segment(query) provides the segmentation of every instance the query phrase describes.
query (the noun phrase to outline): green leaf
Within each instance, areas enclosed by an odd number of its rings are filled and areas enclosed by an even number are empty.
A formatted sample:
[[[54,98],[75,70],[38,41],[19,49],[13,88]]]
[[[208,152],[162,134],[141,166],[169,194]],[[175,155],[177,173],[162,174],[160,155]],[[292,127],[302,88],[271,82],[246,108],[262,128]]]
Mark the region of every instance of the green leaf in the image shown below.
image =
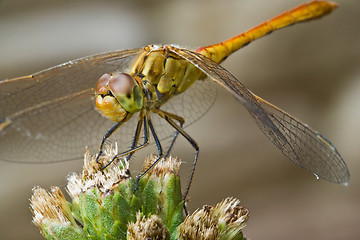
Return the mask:
[[[118,193],[116,193],[113,198],[114,202],[114,212],[115,218],[119,220],[126,225],[130,220],[131,218],[131,207],[129,203],[127,201],[124,196],[123,196]]]
[[[158,195],[156,192],[155,182],[150,178],[147,182],[147,183],[143,190],[142,202],[143,204],[143,213],[144,213],[146,217],[150,217],[153,214],[157,214],[158,210],[157,211]]]
[[[87,239],[85,233],[80,227],[71,225],[67,225],[63,223],[58,223],[57,221],[45,220],[43,223],[42,228],[44,232],[44,235],[46,239],[50,239],[73,240],[71,239],[78,240]]]
[[[114,195],[113,194],[109,194],[109,195],[103,198],[102,202],[102,206],[103,206],[109,211],[113,211],[114,203],[113,204],[113,199]]]
[[[93,223],[85,216],[83,216],[84,227],[83,228],[86,233],[90,236],[97,236],[97,231]]]
[[[97,199],[98,199],[96,195],[95,196],[94,191],[86,191],[83,195],[81,200],[82,200],[80,211],[82,215],[83,216],[87,216],[90,222],[94,223],[96,219],[97,215],[100,205]]]
[[[171,219],[169,219],[169,224],[168,222],[167,228],[168,228],[170,233],[176,232],[177,227],[184,221],[184,215],[183,210],[184,206],[184,202],[180,202],[175,209],[171,217]]]
[[[101,206],[99,210],[99,217],[97,218],[96,225],[98,229],[101,229],[101,235],[105,234],[106,233],[110,233],[114,223],[114,220],[111,214],[107,209],[102,206]]]
[[[141,211],[141,205],[142,207],[140,199],[134,195],[133,196],[131,200],[131,215],[132,213],[130,221],[133,222],[137,221],[136,220],[136,213],[140,211]]]
[[[127,225],[125,225],[119,221],[115,221],[111,230],[111,234],[112,236],[116,236],[119,239],[126,239],[127,231]]]

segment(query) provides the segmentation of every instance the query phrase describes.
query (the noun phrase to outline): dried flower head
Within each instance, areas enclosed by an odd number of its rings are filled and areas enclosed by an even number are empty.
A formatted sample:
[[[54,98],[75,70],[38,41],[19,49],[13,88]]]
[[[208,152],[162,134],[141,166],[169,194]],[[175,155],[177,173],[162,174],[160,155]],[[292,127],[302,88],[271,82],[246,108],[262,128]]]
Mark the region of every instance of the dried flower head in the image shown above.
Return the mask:
[[[128,232],[127,239],[130,240],[150,239],[157,240],[165,240],[169,234],[167,230],[160,217],[156,215],[151,215],[150,217],[146,218],[145,216],[141,217],[140,211],[136,217],[136,222],[132,223],[129,223],[128,228]]]
[[[212,239],[216,240],[235,239],[243,239],[242,230],[245,226],[246,222],[249,216],[249,211],[240,205],[240,201],[233,198],[227,198],[214,207],[205,205],[203,208],[196,210],[193,214],[189,215],[179,227],[179,232],[178,239]]]
[[[128,161],[122,160],[118,161],[119,167],[115,164],[108,167],[103,170],[101,166],[110,162],[117,153],[117,144],[114,149],[110,146],[105,149],[103,155],[99,158],[102,164],[98,164],[96,161],[97,154],[91,157],[89,153],[89,149],[86,148],[84,156],[84,161],[83,170],[81,175],[74,173],[69,174],[68,181],[67,190],[72,199],[74,199],[78,197],[80,193],[84,192],[88,189],[96,187],[98,190],[104,194],[106,194],[110,192],[122,181],[130,178],[129,164]]]
[[[242,229],[245,225],[249,214],[248,210],[242,207],[236,199],[229,198],[213,207],[205,206],[184,219],[184,202],[182,198],[179,173],[180,159],[171,157],[164,159],[160,159],[157,164],[142,177],[139,182],[130,177],[129,164],[122,159],[118,164],[112,164],[104,169],[96,161],[96,156],[91,156],[86,148],[82,174],[71,173],[68,177],[67,191],[72,199],[71,203],[67,201],[59,188],[53,186],[50,193],[38,187],[34,187],[31,203],[34,224],[39,227],[44,237],[48,239],[159,239],[242,239]],[[100,160],[104,165],[112,160],[117,151],[116,147],[106,149]],[[145,160],[144,170],[159,159],[156,155],[152,155]]]

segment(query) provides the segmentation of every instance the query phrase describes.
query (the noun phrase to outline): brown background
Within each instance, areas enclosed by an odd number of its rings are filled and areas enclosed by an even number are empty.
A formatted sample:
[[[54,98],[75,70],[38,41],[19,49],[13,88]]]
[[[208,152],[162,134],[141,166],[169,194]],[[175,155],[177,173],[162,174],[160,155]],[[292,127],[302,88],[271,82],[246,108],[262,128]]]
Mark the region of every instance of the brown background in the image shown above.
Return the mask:
[[[234,196],[251,210],[251,217],[244,233],[252,239],[355,239],[360,237],[360,176],[359,122],[360,118],[360,0],[339,0],[340,8],[329,16],[317,21],[288,28],[257,41],[229,58],[223,65],[254,92],[284,109],[326,135],[339,149],[351,172],[351,180],[348,187],[332,184],[319,180],[292,164],[263,136],[245,109],[228,94],[220,89],[216,103],[207,115],[186,130],[198,141],[201,148],[199,163],[190,195],[189,209],[193,210],[205,204],[214,204],[229,196]],[[175,1],[56,1],[2,0],[0,6],[0,80],[35,72],[75,58],[111,50],[140,47],[152,43],[174,43],[195,49],[200,46],[222,41],[301,3],[301,0],[279,0]],[[65,178],[68,172],[81,170],[81,161],[44,165],[22,165],[0,162],[0,239],[40,239],[39,230],[32,225],[28,199],[31,195],[31,189],[35,184],[47,188],[52,185],[65,186]],[[192,150],[185,141],[180,141],[175,152],[186,162],[192,162]],[[140,163],[143,157],[140,153],[135,159]],[[155,149],[150,147],[145,153],[150,153]]]

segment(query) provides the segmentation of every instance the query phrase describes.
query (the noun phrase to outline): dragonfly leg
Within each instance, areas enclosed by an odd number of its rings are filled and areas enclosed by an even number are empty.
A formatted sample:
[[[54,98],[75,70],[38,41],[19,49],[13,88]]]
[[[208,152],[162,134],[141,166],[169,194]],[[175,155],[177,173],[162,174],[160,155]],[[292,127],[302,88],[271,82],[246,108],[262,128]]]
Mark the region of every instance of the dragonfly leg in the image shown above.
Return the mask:
[[[134,136],[132,144],[130,148],[130,149],[134,149],[136,146],[138,142],[141,130],[142,125],[143,123],[143,119],[142,121],[138,121],[138,122]],[[126,157],[124,161],[129,161],[132,156],[134,153],[135,152],[130,152],[132,153],[129,153]]]
[[[150,130],[154,138],[158,151],[158,158],[144,171],[137,177],[137,181],[136,188],[133,190],[136,191],[139,187],[139,182],[141,178],[142,177],[153,167],[154,167],[163,156],[163,152],[162,147],[152,123],[150,119],[148,119],[148,124],[150,128]]]
[[[162,110],[157,112],[159,115],[163,117],[161,114],[166,115],[170,118],[178,121],[181,128],[183,127],[185,121],[184,118],[174,114],[173,114]],[[170,152],[172,149],[174,145],[176,140],[179,133],[180,132],[176,130],[176,131],[167,150],[165,156],[164,154],[164,158],[167,158],[169,156]]]
[[[173,115],[168,116],[167,113],[160,111],[159,114],[162,117],[184,137],[191,145],[195,150],[195,155],[194,162],[192,168],[191,174],[183,197],[184,201],[185,201],[189,191],[195,171],[196,166],[199,153],[199,147],[195,140],[181,127],[176,124],[171,117]]]
[[[104,136],[102,140],[99,148],[99,152],[97,158],[96,157],[96,162],[99,163],[99,158],[102,154],[103,153],[103,149],[105,142],[112,134],[114,132],[121,126],[122,122],[117,122],[111,129],[107,131],[107,132]]]
[[[169,156],[170,152],[174,145],[176,140],[179,133],[180,132],[176,131],[171,141],[170,145],[167,150],[165,156],[164,154],[164,158],[167,158]],[[181,125],[180,125],[181,127],[183,126]]]
[[[144,143],[136,147],[132,147],[128,150],[121,153],[115,155],[112,160],[103,167],[103,169],[110,165],[113,162],[120,157],[124,156],[125,155],[133,154],[136,151],[140,149],[141,149],[149,144],[149,133],[148,118],[146,115],[144,118],[140,118],[139,121],[138,125],[141,126],[143,121],[144,125]],[[138,127],[136,131],[133,143],[135,142],[135,146],[137,142],[136,137],[138,140],[139,136],[135,136],[138,135],[140,133],[140,129],[142,128]]]

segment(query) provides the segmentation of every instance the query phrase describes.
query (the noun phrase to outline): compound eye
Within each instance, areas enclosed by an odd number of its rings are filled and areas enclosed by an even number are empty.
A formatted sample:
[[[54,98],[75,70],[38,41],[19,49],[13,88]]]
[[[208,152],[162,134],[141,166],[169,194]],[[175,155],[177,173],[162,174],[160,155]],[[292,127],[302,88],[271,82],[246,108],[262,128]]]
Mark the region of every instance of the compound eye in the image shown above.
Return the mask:
[[[114,96],[125,96],[129,97],[133,94],[134,88],[137,84],[133,77],[128,74],[124,73],[114,73],[116,74],[112,75],[108,82],[108,86]]]
[[[107,86],[111,77],[111,75],[107,73],[106,73],[102,75],[97,82],[96,86],[95,87],[95,92],[98,94],[106,94],[108,90],[108,88]]]

